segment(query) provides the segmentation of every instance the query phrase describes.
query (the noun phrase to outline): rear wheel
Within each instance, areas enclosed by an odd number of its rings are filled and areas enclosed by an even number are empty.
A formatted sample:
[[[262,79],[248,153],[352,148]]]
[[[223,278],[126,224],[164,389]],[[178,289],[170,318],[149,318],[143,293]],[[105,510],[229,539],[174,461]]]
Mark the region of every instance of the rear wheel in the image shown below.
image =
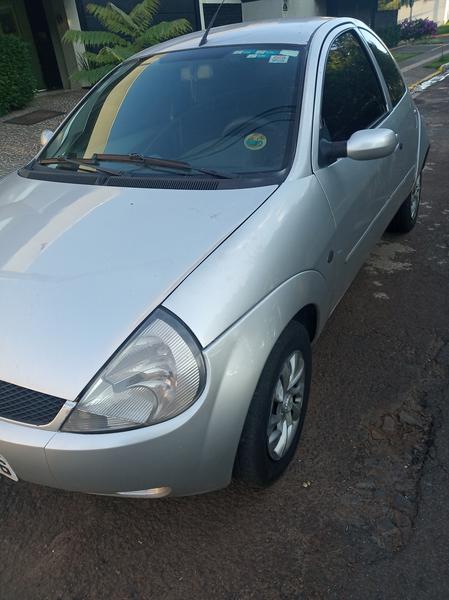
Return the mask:
[[[299,441],[307,407],[311,375],[311,352],[309,336],[305,328],[297,322],[291,322],[281,335],[270,354],[260,378],[247,415],[237,454],[235,468],[235,477],[255,487],[263,487],[269,485],[281,476],[292,459]]]
[[[421,196],[422,178],[422,174],[420,173],[417,178],[410,194],[401,206],[391,222],[388,228],[389,231],[400,233],[407,233],[412,230],[416,223],[418,215]]]

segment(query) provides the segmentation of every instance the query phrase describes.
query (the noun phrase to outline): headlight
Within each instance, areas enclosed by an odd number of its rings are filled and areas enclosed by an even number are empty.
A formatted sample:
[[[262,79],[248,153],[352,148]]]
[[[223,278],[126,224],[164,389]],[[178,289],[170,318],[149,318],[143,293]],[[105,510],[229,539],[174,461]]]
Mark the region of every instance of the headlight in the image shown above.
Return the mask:
[[[118,353],[109,362],[83,395],[63,426],[63,431],[88,433],[105,432],[147,426],[167,420],[186,410],[199,396],[204,386],[205,370],[203,359],[197,343],[189,332],[168,312],[158,309],[138,330]]]

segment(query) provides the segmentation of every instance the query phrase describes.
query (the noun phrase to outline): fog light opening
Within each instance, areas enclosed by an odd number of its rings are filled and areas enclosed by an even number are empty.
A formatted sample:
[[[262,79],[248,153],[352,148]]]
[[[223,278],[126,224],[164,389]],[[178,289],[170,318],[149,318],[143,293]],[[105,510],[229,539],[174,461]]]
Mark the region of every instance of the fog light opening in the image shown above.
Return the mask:
[[[172,491],[170,487],[166,486],[158,487],[143,490],[132,491],[122,492],[116,492],[116,495],[124,497],[137,498],[162,498],[168,496]]]

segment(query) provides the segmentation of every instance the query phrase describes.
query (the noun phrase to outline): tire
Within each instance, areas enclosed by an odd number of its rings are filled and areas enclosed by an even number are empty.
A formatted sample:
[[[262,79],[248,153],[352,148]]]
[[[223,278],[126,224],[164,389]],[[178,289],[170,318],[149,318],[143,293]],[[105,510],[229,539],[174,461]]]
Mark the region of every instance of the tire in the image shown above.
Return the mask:
[[[264,487],[270,485],[280,477],[292,460],[300,438],[306,412],[310,387],[312,364],[310,340],[306,329],[299,323],[292,321],[283,332],[270,353],[259,380],[247,415],[237,453],[234,471],[234,477],[253,487]],[[301,370],[301,359],[304,369],[297,383],[293,385],[295,377]],[[287,436],[289,420],[293,428]],[[283,397],[283,402],[278,401]],[[285,447],[282,441],[284,437]]]
[[[422,185],[422,173],[420,173],[416,180],[411,192],[401,206],[388,227],[388,231],[398,233],[409,233],[414,227],[418,217]]]

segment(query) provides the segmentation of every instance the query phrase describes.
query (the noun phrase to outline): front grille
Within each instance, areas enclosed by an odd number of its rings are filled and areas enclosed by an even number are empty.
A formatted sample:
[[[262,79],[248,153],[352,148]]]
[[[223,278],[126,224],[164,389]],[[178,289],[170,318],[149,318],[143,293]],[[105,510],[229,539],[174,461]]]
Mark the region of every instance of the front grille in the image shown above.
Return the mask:
[[[25,388],[5,382],[0,381],[0,418],[4,418],[24,423],[35,425],[45,425],[51,422],[56,416],[65,403],[65,400]]]

